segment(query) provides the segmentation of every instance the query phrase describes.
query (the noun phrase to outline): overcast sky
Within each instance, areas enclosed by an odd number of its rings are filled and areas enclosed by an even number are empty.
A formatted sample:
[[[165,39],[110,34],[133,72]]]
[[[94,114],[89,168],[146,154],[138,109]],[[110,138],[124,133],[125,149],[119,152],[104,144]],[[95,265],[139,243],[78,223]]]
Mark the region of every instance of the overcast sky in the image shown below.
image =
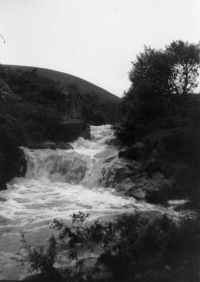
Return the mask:
[[[5,39],[6,43],[0,38],[0,63],[37,66],[58,70],[81,77],[121,97],[124,91],[129,87],[128,73],[131,68],[131,61],[135,60],[136,54],[143,50],[145,44],[159,49],[174,40],[182,39],[197,43],[200,39],[200,0],[0,0],[0,32]]]

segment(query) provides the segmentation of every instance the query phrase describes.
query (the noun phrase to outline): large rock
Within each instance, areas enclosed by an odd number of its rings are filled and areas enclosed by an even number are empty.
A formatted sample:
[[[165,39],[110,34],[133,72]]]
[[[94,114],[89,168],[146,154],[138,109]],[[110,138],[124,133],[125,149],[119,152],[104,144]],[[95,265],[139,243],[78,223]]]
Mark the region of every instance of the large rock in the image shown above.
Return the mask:
[[[168,178],[161,172],[157,170],[156,171],[152,170],[150,175],[148,169],[147,171],[145,165],[142,160],[138,161],[131,160],[130,158],[116,158],[109,160],[102,172],[102,177],[100,185],[107,187],[113,187],[116,191],[121,193],[135,198],[141,200],[146,198],[146,199],[150,200],[149,195],[154,195],[158,192],[162,191],[163,196],[165,192],[172,188],[173,184],[173,178]],[[153,152],[152,159],[149,157],[149,162],[154,161],[155,154]]]
[[[141,164],[140,162],[136,162],[132,160],[115,157],[115,158],[106,160],[108,161],[104,161],[104,167],[102,170],[102,178],[99,184],[102,186],[106,187],[110,187],[121,193],[127,193],[134,185],[134,184],[133,180],[135,175],[136,175],[140,172],[141,168]]]
[[[69,121],[65,121],[58,123],[55,127],[54,137],[53,137],[56,141],[60,141],[69,142],[73,141],[79,137],[84,137],[82,138],[89,139],[90,137],[90,128],[88,124],[81,120],[73,120]]]
[[[153,198],[156,198],[156,195],[161,194],[166,196],[166,191],[167,191],[173,187],[173,179],[169,179],[165,178],[164,174],[157,172],[152,175],[152,177],[148,177],[148,174],[145,172],[137,174],[133,179],[132,178],[133,183],[132,187],[126,192],[126,195],[131,196],[132,196],[138,199],[142,199],[146,198],[148,201],[153,202]]]

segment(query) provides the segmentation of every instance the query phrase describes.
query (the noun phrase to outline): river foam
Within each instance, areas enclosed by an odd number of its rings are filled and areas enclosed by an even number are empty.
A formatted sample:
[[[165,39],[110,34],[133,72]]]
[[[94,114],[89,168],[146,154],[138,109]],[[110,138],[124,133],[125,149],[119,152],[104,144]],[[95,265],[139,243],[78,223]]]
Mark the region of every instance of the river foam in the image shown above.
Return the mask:
[[[81,137],[72,144],[74,150],[63,150],[39,149],[35,150],[23,148],[26,156],[28,167],[25,178],[15,178],[8,186],[8,190],[1,192],[1,196],[7,200],[3,202],[0,202],[1,216],[8,220],[10,226],[18,226],[21,228],[30,228],[38,224],[39,228],[43,223],[56,217],[61,218],[69,218],[69,215],[80,210],[90,213],[92,217],[102,216],[106,214],[128,211],[126,209],[133,209],[138,206],[134,198],[127,198],[116,194],[114,189],[106,188],[99,186],[104,159],[110,155],[117,156],[117,149],[105,143],[113,137],[113,133],[110,125],[105,125],[99,127],[91,126],[91,140],[86,140]]]

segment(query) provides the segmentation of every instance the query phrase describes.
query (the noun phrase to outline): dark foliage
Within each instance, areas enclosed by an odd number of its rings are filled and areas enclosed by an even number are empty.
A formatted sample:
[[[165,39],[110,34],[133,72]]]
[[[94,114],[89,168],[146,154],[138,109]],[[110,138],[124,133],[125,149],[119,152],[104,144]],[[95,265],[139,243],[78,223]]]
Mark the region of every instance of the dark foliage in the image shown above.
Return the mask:
[[[10,115],[1,114],[0,117],[0,190],[5,188],[7,182],[11,180],[15,176],[23,176],[26,171],[26,163],[23,152],[19,147],[20,146],[25,144],[25,140],[22,128],[20,126],[16,120]]]
[[[144,51],[138,55],[129,74],[130,79],[132,84],[129,90],[124,96],[122,101],[123,117],[122,123],[115,127],[116,134],[126,145],[130,146],[136,142],[143,142],[146,146],[146,161],[149,165],[144,164],[150,178],[154,171],[160,171],[167,177],[173,177],[175,182],[173,189],[149,192],[147,198],[150,200],[161,201],[176,197],[196,198],[200,199],[200,180],[199,176],[200,166],[200,137],[199,133],[200,121],[200,102],[199,95],[192,94],[191,92],[197,84],[197,80],[200,63],[200,50],[199,45],[191,44],[181,41],[174,41],[162,50],[156,50],[149,47],[145,47]],[[153,151],[157,151],[153,163],[149,162]]]
[[[122,281],[126,282],[133,281],[149,281],[151,276],[154,282],[163,281],[187,281],[190,274],[192,279],[199,276],[198,268],[200,245],[199,237],[200,233],[200,223],[199,218],[192,217],[180,218],[177,222],[165,215],[161,216],[151,217],[140,214],[120,217],[113,222],[103,223],[97,221],[88,227],[83,224],[87,217],[84,213],[80,212],[79,214],[74,214],[72,218],[72,226],[66,224],[62,222],[55,220],[52,226],[60,232],[57,240],[51,238],[45,252],[42,250],[31,248],[23,238],[23,241],[28,251],[27,261],[33,270],[39,270],[49,275],[49,272],[56,271],[53,266],[57,253],[65,249],[69,250],[69,258],[76,262],[73,268],[66,266],[66,270],[62,271],[59,276],[62,281],[105,281],[109,282],[118,281]],[[90,248],[92,241],[96,247],[101,244],[102,252],[93,268],[88,269],[85,265],[85,261],[79,257],[80,246],[86,248]],[[100,266],[104,267],[105,275],[103,279],[98,276]]]
[[[25,102],[28,102],[54,108],[58,110],[59,113],[64,115],[67,119],[84,118],[91,123],[98,124],[105,120],[110,123],[115,122],[119,117],[120,112],[119,109],[119,99],[115,96],[106,92],[106,91],[88,83],[78,79],[70,79],[66,73],[66,81],[64,80],[65,74],[64,74],[42,69],[24,67],[0,66],[0,76],[10,87],[15,95],[16,95]],[[85,116],[81,114],[85,112]],[[88,91],[84,91],[88,88]],[[96,88],[97,94],[95,91]]]
[[[178,95],[182,94],[183,95],[189,94],[197,85],[198,70],[200,62],[199,54],[199,50],[200,45],[192,44],[180,40],[178,41],[173,41],[170,45],[166,47],[166,52],[170,60],[172,70],[168,84],[169,83],[171,91]]]
[[[180,41],[174,41],[164,50],[157,50],[145,47],[144,52],[139,54],[136,61],[133,63],[133,67],[129,74],[130,79],[132,84],[128,92],[124,96],[122,103],[124,117],[124,121],[117,132],[118,136],[128,143],[134,143],[136,138],[140,138],[153,130],[161,128],[168,128],[188,125],[191,114],[195,106],[191,92],[197,84],[198,69],[200,64],[199,57],[199,46]]]

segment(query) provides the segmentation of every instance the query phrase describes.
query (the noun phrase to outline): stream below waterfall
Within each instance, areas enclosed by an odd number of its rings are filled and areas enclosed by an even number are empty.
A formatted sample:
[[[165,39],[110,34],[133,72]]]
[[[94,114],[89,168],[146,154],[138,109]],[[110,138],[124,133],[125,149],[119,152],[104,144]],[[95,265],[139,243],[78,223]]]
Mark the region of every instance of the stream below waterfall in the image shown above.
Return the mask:
[[[22,245],[20,241],[20,231],[22,230],[27,234],[26,236],[30,243],[36,244],[48,238],[50,232],[48,227],[50,222],[55,218],[68,220],[71,214],[80,211],[86,212],[90,214],[90,220],[100,217],[110,216],[126,212],[133,212],[137,209],[142,210],[152,210],[154,207],[144,202],[138,202],[134,198],[126,197],[118,193],[113,189],[104,187],[102,179],[102,171],[106,169],[112,161],[118,159],[118,151],[116,147],[108,145],[108,141],[114,138],[112,129],[110,125],[105,125],[101,126],[91,126],[91,140],[86,140],[80,137],[79,139],[72,143],[73,149],[65,150],[38,149],[36,150],[23,148],[27,161],[28,166],[25,178],[16,178],[8,184],[8,189],[0,192],[0,196],[3,201],[0,201],[0,279],[20,279],[27,275],[25,269],[16,261],[17,253],[21,251]]]

